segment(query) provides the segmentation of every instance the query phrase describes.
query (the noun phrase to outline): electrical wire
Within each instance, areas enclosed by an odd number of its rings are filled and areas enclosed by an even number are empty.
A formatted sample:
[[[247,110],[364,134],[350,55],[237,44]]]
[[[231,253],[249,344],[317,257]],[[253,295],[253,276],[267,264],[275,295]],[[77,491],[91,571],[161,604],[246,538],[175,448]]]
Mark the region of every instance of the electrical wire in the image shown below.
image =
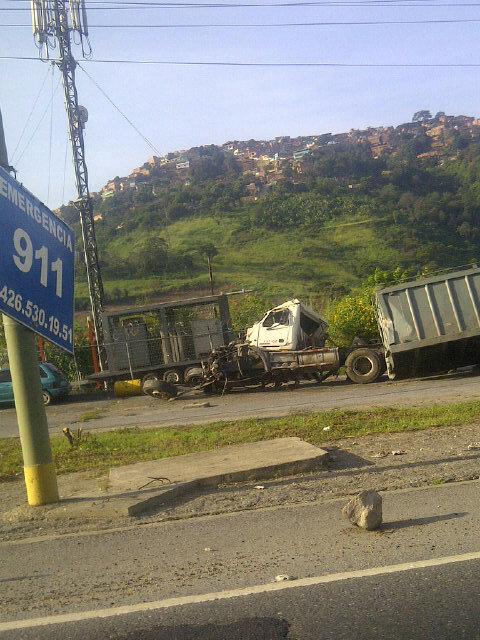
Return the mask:
[[[13,152],[11,158],[12,163],[14,162],[14,158],[22,140],[24,134],[27,128],[35,109],[44,87],[49,74],[49,70],[48,68],[39,90],[35,98],[30,112],[26,120]]]
[[[42,114],[42,115],[35,128],[23,150],[19,157],[16,160],[16,165],[20,162],[43,121],[47,113],[54,96],[56,93],[60,84],[60,79],[59,77],[54,93]],[[37,60],[39,58],[33,58]]]
[[[288,7],[340,6],[347,4],[370,5],[381,5],[388,4],[395,5],[406,2],[411,3],[426,3],[434,1],[432,0],[318,0],[294,2],[290,1],[259,3],[261,2],[243,3],[235,2],[223,3],[201,2],[197,3],[193,2],[166,2],[159,0],[127,0],[123,2],[116,0],[88,0],[85,7],[90,7],[93,5],[120,7],[141,6],[155,6],[163,8],[262,8]],[[18,3],[24,2],[30,4],[31,0],[6,0]]]
[[[105,64],[129,64],[148,65],[171,66],[201,66],[224,67],[270,67],[274,68],[293,67],[318,67],[371,68],[453,68],[475,68],[480,67],[480,62],[466,63],[350,63],[328,62],[238,62],[216,61],[187,61],[145,60],[105,59],[92,59],[81,62]],[[13,58],[15,59],[32,60],[39,60],[38,58],[32,57]],[[12,56],[0,56],[0,59],[12,59]]]
[[[186,29],[209,28],[271,28],[294,27],[349,26],[372,26],[426,24],[446,24],[469,23],[476,23],[480,22],[480,18],[467,18],[465,19],[436,19],[414,20],[344,21],[304,22],[269,23],[248,23],[226,24],[219,23],[197,24],[99,24],[89,25],[89,29],[101,28],[116,29]],[[5,24],[0,27],[18,27],[31,28],[31,25],[25,24]]]
[[[476,68],[480,67],[480,62],[466,63],[369,63],[313,62],[238,62],[216,61],[187,61],[146,60],[106,59],[96,59],[92,58],[81,62],[105,64],[127,64],[169,66],[196,66],[219,67],[283,68],[287,67],[296,68],[309,67],[316,68],[320,67],[331,68]],[[0,56],[0,59],[35,61],[42,61],[38,58],[26,56]],[[119,111],[124,118],[128,119],[112,101],[113,106]],[[77,61],[77,66],[88,75],[86,71]],[[102,89],[97,85],[98,89],[103,93]],[[105,93],[107,99],[111,101]],[[93,78],[89,77],[94,83]]]
[[[127,122],[140,136],[146,143],[155,153],[156,155],[160,156],[161,154],[159,150],[155,146],[138,128],[115,103],[102,88],[94,78],[83,68],[81,64],[77,60],[77,65],[82,71],[90,80],[97,88],[107,100],[116,110]]]
[[[127,6],[88,6],[88,11],[110,11],[133,10],[137,11],[151,9],[199,9],[208,8],[212,9],[225,8],[229,9],[236,8],[262,8],[319,6],[332,7],[373,7],[386,8],[409,7],[426,7],[431,8],[454,7],[480,7],[479,3],[471,2],[463,2],[457,3],[449,2],[439,3],[414,1],[416,2],[399,2],[391,3],[386,0],[381,0],[381,2],[375,2],[371,0],[365,2],[352,0],[346,0],[342,2],[324,2],[314,5],[311,3],[304,4],[296,3],[286,3],[271,5],[191,5],[132,4]],[[0,11],[30,11],[30,9],[23,7],[11,7],[13,8],[0,7]]]
[[[50,118],[49,141],[49,149],[48,172],[48,179],[47,194],[46,203],[48,207],[50,198],[51,174],[52,154],[53,125],[53,109],[54,87],[54,65],[52,65],[51,86],[50,112]]]
[[[66,171],[67,155],[69,139],[67,134],[66,140],[64,156],[63,177],[61,202],[64,202],[65,191],[66,177]]]

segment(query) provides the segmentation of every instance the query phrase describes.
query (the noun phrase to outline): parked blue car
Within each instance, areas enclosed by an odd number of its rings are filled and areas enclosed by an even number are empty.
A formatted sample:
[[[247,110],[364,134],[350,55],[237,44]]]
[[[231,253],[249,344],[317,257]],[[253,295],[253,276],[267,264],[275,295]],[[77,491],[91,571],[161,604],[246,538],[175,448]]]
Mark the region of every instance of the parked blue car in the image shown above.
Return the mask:
[[[54,365],[50,363],[39,363],[39,367],[43,396],[44,404],[49,405],[55,399],[63,398],[68,395],[71,389],[71,385],[61,371]],[[0,405],[13,404],[14,400],[10,369],[0,369]]]

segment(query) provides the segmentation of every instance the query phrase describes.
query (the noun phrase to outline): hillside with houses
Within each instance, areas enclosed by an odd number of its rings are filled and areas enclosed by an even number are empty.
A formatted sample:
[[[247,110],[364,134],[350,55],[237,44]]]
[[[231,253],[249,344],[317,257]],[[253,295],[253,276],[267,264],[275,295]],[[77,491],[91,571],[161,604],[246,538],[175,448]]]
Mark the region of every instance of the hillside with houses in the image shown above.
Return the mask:
[[[291,137],[279,136],[272,140],[260,141],[255,140],[227,142],[218,148],[232,155],[237,162],[241,173],[255,178],[255,182],[247,186],[247,194],[253,196],[261,192],[258,183],[263,186],[273,185],[285,178],[301,178],[305,162],[314,155],[315,151],[327,147],[364,147],[374,159],[384,155],[392,154],[407,142],[416,144],[417,158],[440,158],[456,144],[461,146],[480,138],[480,119],[474,117],[446,115],[441,111],[434,117],[422,116],[414,121],[393,127],[370,127],[364,130],[353,129],[345,133]],[[150,184],[185,184],[192,175],[192,171],[202,158],[202,147],[167,154],[163,157],[153,156],[140,167],[136,168],[127,176],[113,178],[93,197],[108,198],[119,192],[141,189]]]
[[[205,256],[213,247],[216,290],[253,288],[277,300],[294,294],[329,299],[349,292],[376,270],[404,268],[414,273],[451,267],[477,261],[480,249],[480,118],[418,111],[411,122],[400,125],[296,137],[282,136],[268,141],[230,141],[220,146],[208,145],[152,157],[125,177],[114,177],[98,193],[92,194],[102,269],[109,302],[135,301],[209,290]],[[85,272],[80,258],[77,267],[77,299],[79,308],[88,306]],[[71,224],[78,225],[76,208],[66,205],[58,213]]]

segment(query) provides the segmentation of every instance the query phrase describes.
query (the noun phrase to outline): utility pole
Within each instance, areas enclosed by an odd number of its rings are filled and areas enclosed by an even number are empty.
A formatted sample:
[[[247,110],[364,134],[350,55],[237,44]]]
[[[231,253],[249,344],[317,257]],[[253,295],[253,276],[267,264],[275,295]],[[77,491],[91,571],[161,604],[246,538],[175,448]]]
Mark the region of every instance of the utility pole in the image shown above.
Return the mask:
[[[214,294],[214,285],[213,278],[212,261],[212,257],[208,254],[207,257],[209,276],[210,290],[212,297]]]
[[[93,205],[88,186],[88,175],[85,154],[83,131],[88,115],[86,109],[79,105],[75,79],[76,62],[71,49],[71,33],[76,32],[79,36],[84,56],[86,45],[89,49],[87,20],[84,0],[70,0],[68,12],[66,0],[31,0],[33,28],[34,36],[42,58],[48,61],[51,48],[55,50],[58,44],[58,58],[54,61],[62,74],[66,110],[68,118],[69,132],[72,148],[78,198],[75,205],[79,212],[84,250],[84,255],[92,314],[101,369],[106,369],[107,365],[102,318],[104,303],[104,289],[99,265],[97,244],[95,231]]]
[[[24,463],[24,473],[28,503],[32,506],[39,506],[59,501],[56,475],[52,457],[46,413],[43,400],[34,332],[2,313],[2,318],[6,339],[8,356],[16,407],[17,418]],[[6,171],[10,170],[7,154],[1,112],[0,113],[0,164]]]

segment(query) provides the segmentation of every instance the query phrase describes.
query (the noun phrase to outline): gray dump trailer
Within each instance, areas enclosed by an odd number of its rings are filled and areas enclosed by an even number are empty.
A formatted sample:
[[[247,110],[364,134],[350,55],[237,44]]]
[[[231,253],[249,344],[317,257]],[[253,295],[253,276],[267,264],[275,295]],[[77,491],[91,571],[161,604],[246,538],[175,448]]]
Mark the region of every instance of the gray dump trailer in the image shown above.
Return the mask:
[[[465,270],[400,284],[380,290],[376,295],[377,316],[383,344],[389,378],[402,378],[433,374],[467,366],[480,364],[480,268]]]

